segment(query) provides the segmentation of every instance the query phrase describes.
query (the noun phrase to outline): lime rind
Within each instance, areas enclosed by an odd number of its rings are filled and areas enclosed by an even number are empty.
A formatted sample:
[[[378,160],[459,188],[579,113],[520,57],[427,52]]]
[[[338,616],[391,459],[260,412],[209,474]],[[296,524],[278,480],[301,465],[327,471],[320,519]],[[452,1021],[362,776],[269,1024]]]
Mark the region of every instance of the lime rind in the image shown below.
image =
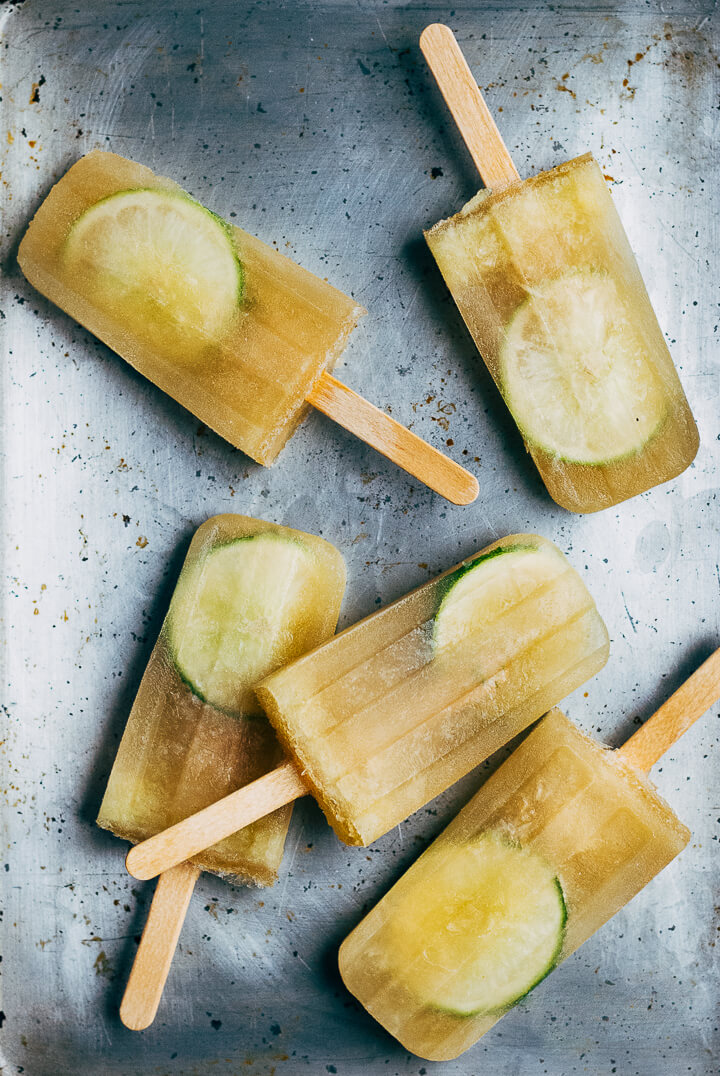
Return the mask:
[[[623,453],[597,460],[590,460],[576,459],[571,456],[551,452],[523,426],[508,404],[519,431],[529,449],[542,454],[559,463],[593,469],[600,469],[612,466],[617,466],[630,460],[638,458],[641,454],[650,449],[663,433],[671,414],[669,406],[660,419],[657,426],[645,441],[638,447]]]
[[[204,694],[183,667],[178,657],[180,647],[176,632],[183,629],[176,627],[176,617],[174,607],[176,600],[175,596],[184,582],[183,577],[186,572],[192,572],[198,565],[188,566],[186,563],[183,567],[170,603],[167,617],[163,625],[162,631],[169,654],[178,677],[199,701],[229,713],[238,713],[230,708],[214,703]],[[207,556],[209,552],[214,552],[229,546],[234,546],[252,539],[255,535],[245,535],[240,537],[227,540],[212,546],[211,550],[205,551],[203,557]]]
[[[127,327],[157,350],[179,361],[201,358],[205,348],[225,334],[245,295],[245,276],[231,225],[180,189],[138,187],[112,192],[86,208],[71,224],[61,252],[66,273],[84,278],[89,300],[106,314]]]
[[[440,589],[439,602],[433,625],[433,642],[436,647],[441,647],[440,635],[445,615],[455,599],[458,584],[472,573],[485,566],[491,561],[503,555],[524,552],[538,552],[540,548],[536,545],[517,544],[501,545],[462,565],[443,578]]]
[[[512,552],[537,549],[537,546],[533,546],[521,544],[506,546],[499,546],[468,561],[463,561],[461,565],[446,575],[442,580],[442,590],[440,596],[440,605],[438,609],[439,613],[445,600],[449,593],[461,579],[480,565],[503,554]]]
[[[130,187],[120,189],[102,197],[88,207],[71,223],[65,242],[66,249],[73,229],[92,211],[122,197],[143,194],[158,195],[162,200],[175,198],[178,202],[187,204],[200,211],[211,220],[224,234],[233,253],[236,263],[238,279],[237,302],[242,302],[245,289],[245,271],[235,240],[234,229],[226,220],[182,189],[173,189],[161,187]]]
[[[192,609],[197,610],[199,602],[212,600],[211,587],[204,583],[202,575],[207,564],[214,556],[234,547],[241,551],[251,542],[276,543],[279,550],[293,547],[309,558],[312,554],[308,546],[295,536],[264,531],[219,542],[203,552],[198,560],[183,567],[163,628],[163,634],[168,652],[179,678],[199,701],[231,715],[250,716],[259,709],[252,688],[257,681],[274,670],[284,657],[289,661],[293,655],[282,655],[272,649],[260,663],[255,655],[239,654],[239,660],[228,670],[231,687],[218,693],[202,685],[210,674],[220,671],[222,684],[222,661],[219,656],[212,670],[202,663],[200,629],[192,626]],[[293,616],[286,609],[282,635],[287,640],[293,636]],[[263,609],[261,600],[253,610],[255,621]],[[273,627],[272,606],[267,606],[268,624]],[[232,611],[238,619],[248,613],[246,608]],[[189,636],[198,644],[194,650],[188,647]],[[222,651],[223,635],[221,631],[218,647]],[[245,568],[241,559],[238,578]],[[235,618],[227,630],[237,626]],[[243,669],[243,656],[247,665]]]
[[[397,897],[388,921],[390,967],[418,1003],[429,1010],[463,1021],[480,1015],[499,1016],[521,1001],[559,964],[565,942],[568,909],[561,882],[552,866],[539,854],[491,828],[458,844],[429,850],[414,869],[418,874],[404,894]]]
[[[524,993],[518,996],[515,1000],[496,1010],[501,1013],[505,1012],[519,1003],[531,993],[559,964],[565,941],[568,918],[568,910],[567,903],[560,879],[555,875],[554,882],[557,892],[557,897],[561,907],[560,929],[555,950],[552,954],[548,966],[527,989]]]
[[[556,875],[553,880],[560,912],[559,925],[555,948],[548,958],[548,963],[532,982],[519,994],[512,999],[493,1007],[474,1009],[467,1011],[438,1004],[429,1006],[435,1011],[462,1021],[482,1015],[501,1017],[529,996],[535,988],[549,976],[559,964],[565,942],[568,914],[567,903],[560,879]]]

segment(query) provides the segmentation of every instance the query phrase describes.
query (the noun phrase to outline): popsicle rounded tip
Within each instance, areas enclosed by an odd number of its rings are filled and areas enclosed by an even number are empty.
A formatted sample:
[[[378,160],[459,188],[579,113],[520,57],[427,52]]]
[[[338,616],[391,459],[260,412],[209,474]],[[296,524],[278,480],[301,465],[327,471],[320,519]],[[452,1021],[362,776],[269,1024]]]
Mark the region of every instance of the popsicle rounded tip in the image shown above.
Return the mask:
[[[425,27],[420,36],[420,42],[421,50],[426,45],[432,45],[433,40],[443,39],[447,40],[449,38],[455,40],[453,32],[446,24],[440,23],[433,23]]]
[[[125,863],[126,869],[129,874],[136,879],[145,881],[151,879],[156,876],[157,872],[146,862],[146,858],[140,846],[135,846],[130,849],[126,856]]]
[[[153,1023],[156,1013],[156,1008],[151,1013],[143,1012],[137,1012],[133,1004],[126,1004],[124,1000],[120,1007],[119,1012],[120,1019],[124,1026],[133,1031],[143,1031]]]
[[[463,470],[462,479],[458,482],[455,490],[453,494],[445,494],[452,503],[461,506],[467,505],[475,501],[479,494],[479,484],[476,478],[469,472]]]

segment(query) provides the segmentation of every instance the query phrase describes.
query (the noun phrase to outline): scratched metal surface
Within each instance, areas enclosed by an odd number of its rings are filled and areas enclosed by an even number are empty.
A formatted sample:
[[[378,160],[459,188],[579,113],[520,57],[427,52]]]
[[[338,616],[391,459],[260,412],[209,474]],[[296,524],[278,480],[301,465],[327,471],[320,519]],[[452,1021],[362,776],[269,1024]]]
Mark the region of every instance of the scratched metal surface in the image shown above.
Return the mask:
[[[587,579],[612,633],[612,662],[566,709],[585,728],[618,744],[720,640],[718,497],[720,425],[716,338],[718,24],[710,2],[456,4],[452,15],[433,5],[394,2],[262,4],[145,0],[28,0],[3,7],[3,534],[2,957],[1,1072],[35,1076],[241,1073],[440,1074],[710,1074],[718,1063],[712,871],[717,891],[717,707],[655,771],[659,788],[693,830],[693,843],[671,867],[462,1059],[438,1066],[410,1056],[350,1000],[336,974],[339,941],[470,795],[496,759],[367,851],[340,847],[312,802],[296,807],[280,882],[272,891],[237,889],[205,874],[192,903],[157,1022],[141,1035],[123,1029],[116,1012],[152,890],[123,871],[124,844],[93,825],[114,752],[193,529],[210,514],[236,510],[324,534],[341,548],[350,566],[345,625],[505,532],[535,529],[559,543]],[[309,418],[271,471],[257,467],[197,423],[26,285],[14,262],[17,242],[42,197],[69,164],[92,147],[111,148],[176,178],[205,202],[359,298],[371,312],[352,340],[340,376],[477,471],[483,494],[470,508],[454,509],[318,415]],[[459,207],[477,186],[473,172],[417,50],[423,25],[444,16],[455,28],[523,174],[591,149],[607,173],[700,426],[702,446],[695,465],[676,482],[597,516],[573,517],[550,502],[429,258],[420,229]]]

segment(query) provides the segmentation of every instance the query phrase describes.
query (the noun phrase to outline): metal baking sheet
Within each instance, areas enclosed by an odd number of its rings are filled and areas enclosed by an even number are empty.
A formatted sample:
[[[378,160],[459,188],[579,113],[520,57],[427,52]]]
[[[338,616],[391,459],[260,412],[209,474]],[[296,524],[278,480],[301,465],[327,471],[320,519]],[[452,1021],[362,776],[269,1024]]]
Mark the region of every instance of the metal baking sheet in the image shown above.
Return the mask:
[[[703,1074],[717,1071],[717,758],[717,706],[655,770],[657,785],[694,833],[682,856],[462,1059],[435,1066],[409,1055],[346,995],[335,967],[339,941],[498,764],[496,758],[368,850],[341,847],[310,801],[296,808],[280,882],[270,891],[236,888],[205,874],[197,888],[156,1023],[140,1035],[122,1028],[117,1010],[153,888],[124,874],[125,845],[93,824],[120,735],[193,529],[210,514],[234,510],[320,533],[340,546],[350,570],[342,623],[350,623],[502,534],[528,528],[555,540],[585,576],[612,633],[611,663],[565,707],[581,726],[618,745],[720,641],[719,414],[717,362],[718,24],[713,2],[475,3],[224,3],[219,0],[25,0],[2,8],[3,403],[3,540],[2,947],[1,1072],[48,1076],[172,1074],[453,1074]],[[482,492],[472,507],[453,508],[319,415],[310,416],[271,470],[262,469],[220,440],[32,290],[16,269],[16,243],[49,187],[77,157],[95,146],[121,152],[177,179],[203,201],[364,302],[371,312],[353,336],[339,376],[477,472]],[[680,479],[597,516],[574,517],[551,503],[431,261],[420,230],[461,205],[479,184],[417,48],[421,28],[440,18],[454,27],[523,174],[591,149],[608,177],[701,430],[698,460]]]

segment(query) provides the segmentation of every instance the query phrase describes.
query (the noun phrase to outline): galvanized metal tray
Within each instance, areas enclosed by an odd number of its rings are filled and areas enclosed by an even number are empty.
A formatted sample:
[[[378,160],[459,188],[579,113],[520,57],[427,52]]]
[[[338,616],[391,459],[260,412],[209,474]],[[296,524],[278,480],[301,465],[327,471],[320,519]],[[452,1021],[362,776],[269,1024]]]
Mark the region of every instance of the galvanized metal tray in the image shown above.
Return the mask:
[[[49,1076],[97,1074],[442,1074],[711,1073],[718,1063],[716,930],[718,708],[691,731],[656,771],[657,785],[695,834],[682,856],[470,1052],[455,1062],[434,1066],[406,1054],[345,992],[335,967],[338,942],[497,765],[496,758],[367,851],[340,846],[312,802],[297,805],[280,882],[270,891],[238,889],[205,874],[192,904],[157,1022],[141,1035],[123,1029],[116,1013],[153,888],[127,878],[123,844],[93,824],[121,732],[191,534],[212,513],[236,510],[323,534],[342,548],[351,578],[342,621],[348,624],[505,532],[534,529],[559,543],[587,579],[613,635],[611,662],[566,708],[579,724],[616,745],[717,645],[720,638],[719,423],[716,330],[718,28],[714,2],[460,3],[449,9],[421,3],[223,3],[219,0],[28,0],[3,7],[3,636],[1,1072]],[[317,414],[307,420],[272,470],[261,469],[209,432],[29,287],[16,269],[16,244],[48,188],[77,157],[93,147],[113,149],[174,177],[205,202],[360,299],[371,313],[354,335],[341,377],[477,472],[483,493],[473,507],[454,509]],[[420,229],[461,206],[478,184],[417,48],[421,28],[439,18],[453,25],[523,174],[591,149],[608,177],[700,427],[702,446],[696,462],[679,480],[597,516],[573,517],[551,503],[430,259]]]

